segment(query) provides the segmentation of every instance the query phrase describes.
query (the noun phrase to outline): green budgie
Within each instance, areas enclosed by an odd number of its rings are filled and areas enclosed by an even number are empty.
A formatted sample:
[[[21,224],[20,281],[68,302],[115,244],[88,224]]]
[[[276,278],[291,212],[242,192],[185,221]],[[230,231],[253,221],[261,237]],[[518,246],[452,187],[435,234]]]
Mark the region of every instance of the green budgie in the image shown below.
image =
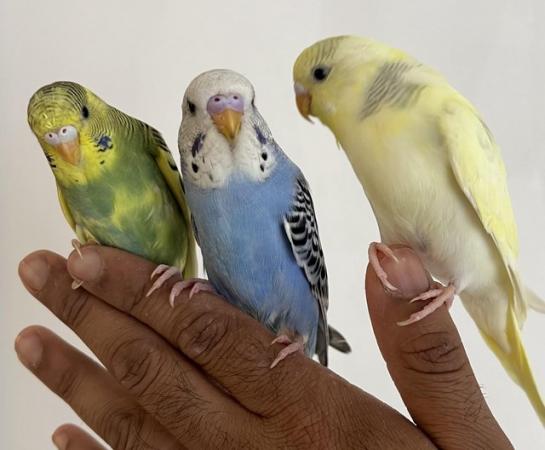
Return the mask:
[[[28,121],[42,148],[55,177],[60,204],[65,217],[81,242],[95,241],[100,244],[117,247],[162,264],[179,268],[185,278],[195,277],[197,268],[196,253],[189,211],[187,206],[181,178],[171,154],[160,133],[148,125],[123,113],[109,105],[83,86],[70,82],[55,82],[38,90],[31,98],[28,107]]]

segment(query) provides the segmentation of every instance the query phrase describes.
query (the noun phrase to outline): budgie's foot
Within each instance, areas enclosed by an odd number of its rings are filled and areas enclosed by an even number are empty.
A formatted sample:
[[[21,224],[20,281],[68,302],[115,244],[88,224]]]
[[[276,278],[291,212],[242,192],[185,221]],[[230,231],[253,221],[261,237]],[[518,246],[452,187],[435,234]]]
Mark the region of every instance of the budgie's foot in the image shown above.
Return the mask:
[[[274,339],[270,344],[272,345],[276,343],[282,344],[286,344],[287,346],[279,352],[276,358],[270,366],[271,370],[273,368],[281,361],[291,354],[298,352],[304,353],[304,342],[302,336],[297,336],[294,341],[286,334],[281,334]]]
[[[149,291],[147,292],[146,297],[149,297],[152,293],[158,289],[170,278],[175,275],[181,275],[180,270],[176,267],[170,266],[163,264],[159,264],[156,268],[151,274],[150,279],[153,279],[155,276],[160,275],[157,279],[153,284]]]
[[[398,323],[399,326],[405,326],[417,322],[432,313],[445,303],[449,309],[452,305],[456,291],[455,285],[442,286],[438,282],[433,288],[412,299],[410,303],[432,299],[434,299],[421,310],[413,314],[406,320]]]
[[[72,239],[71,242],[72,247],[74,248],[80,257],[80,258],[84,258],[81,251],[81,247],[82,245],[80,241],[76,239]],[[83,281],[76,279],[74,279],[70,287],[74,290],[78,289],[83,283]]]
[[[374,242],[370,244],[368,252],[369,257],[369,261],[375,272],[377,276],[383,285],[386,290],[393,292],[399,290],[389,282],[387,274],[384,270],[381,265],[378,257],[378,253],[380,252],[391,258],[396,262],[399,261],[393,252],[391,248],[382,243]]]
[[[81,251],[81,247],[82,245],[80,241],[76,239],[72,239],[71,242],[72,247],[74,248],[80,257],[81,258],[83,258],[83,256]]]
[[[195,295],[200,292],[209,292],[216,293],[216,292],[212,285],[208,280],[196,278],[186,280],[175,283],[171,291],[169,298],[170,307],[174,307],[175,300],[179,293],[186,289],[190,288],[189,297],[190,299]]]
[[[71,242],[72,247],[74,248],[80,257],[81,258],[83,258],[82,251],[81,253],[81,248],[83,244],[77,239],[72,239]],[[97,240],[92,239],[88,239],[85,244],[88,245],[92,244],[95,245],[100,245]]]

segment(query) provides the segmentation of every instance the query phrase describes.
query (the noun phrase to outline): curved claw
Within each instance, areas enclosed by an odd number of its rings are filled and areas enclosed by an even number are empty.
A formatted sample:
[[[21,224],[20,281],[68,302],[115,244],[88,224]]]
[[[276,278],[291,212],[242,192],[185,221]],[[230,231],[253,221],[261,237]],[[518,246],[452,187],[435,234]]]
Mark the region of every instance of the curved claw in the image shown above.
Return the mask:
[[[285,337],[290,343],[277,354],[277,356],[270,366],[270,369],[272,369],[280,362],[290,355],[299,352],[304,353],[304,343],[302,338],[295,339],[295,342],[291,342],[291,341],[287,336],[281,335],[276,338],[273,342],[282,343]]]
[[[165,264],[161,264],[157,266],[150,276],[150,279],[152,279],[156,276],[161,274],[167,270],[170,266],[169,266]]]
[[[82,260],[83,258],[83,256],[81,251],[81,247],[82,245],[80,241],[76,239],[72,239],[71,242],[72,247],[74,248],[80,257]]]
[[[412,303],[417,301],[434,299],[419,311],[413,313],[406,321],[397,322],[397,326],[406,326],[419,321],[432,313],[445,303],[449,309],[452,304],[456,290],[455,286],[450,285],[448,286],[429,290],[418,296],[412,299],[409,303]]]
[[[195,294],[206,291],[215,293],[216,291],[208,280],[201,279],[197,278],[192,279],[180,281],[174,284],[171,291],[169,298],[170,307],[174,307],[176,297],[184,290],[190,288],[189,296],[190,300]]]
[[[169,267],[168,265],[166,270],[160,265],[155,269],[150,278],[154,278],[153,277],[155,273],[162,273],[160,277],[156,280],[150,289],[146,294],[146,297],[148,297],[154,292],[162,286],[168,279],[177,274],[180,274],[180,270],[176,267]]]
[[[169,303],[172,309],[173,307],[174,309],[174,305],[176,297],[187,287],[184,283],[187,283],[187,281],[182,281],[175,283],[170,293],[169,298]]]
[[[292,341],[287,335],[283,334],[278,336],[270,343],[271,346],[277,343],[279,344],[283,344],[288,345],[292,343]]]
[[[387,274],[382,267],[378,258],[378,253],[380,252],[384,254],[388,257],[392,259],[398,264],[399,260],[395,255],[393,251],[386,245],[382,243],[374,242],[370,244],[368,252],[369,261],[375,272],[377,276],[383,285],[386,289],[393,292],[398,291],[398,288],[389,282]]]
[[[428,299],[434,298],[440,295],[444,290],[444,288],[435,288],[437,289],[432,289],[421,294],[416,297],[415,297],[409,301],[409,303],[413,303],[419,301],[430,300]]]

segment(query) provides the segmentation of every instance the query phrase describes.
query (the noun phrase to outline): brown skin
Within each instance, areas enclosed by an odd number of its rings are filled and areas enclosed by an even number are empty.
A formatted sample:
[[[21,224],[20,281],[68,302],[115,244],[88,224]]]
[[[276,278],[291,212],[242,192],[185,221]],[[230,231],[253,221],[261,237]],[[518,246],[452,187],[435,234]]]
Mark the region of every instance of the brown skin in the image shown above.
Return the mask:
[[[202,292],[190,301],[183,292],[172,310],[167,297],[175,278],[148,298],[149,278],[155,264],[113,248],[89,246],[82,248],[83,260],[74,251],[67,260],[49,251],[38,251],[24,258],[18,271],[24,284],[33,295],[78,334],[106,367],[102,368],[47,329],[36,326],[25,328],[16,339],[16,350],[22,363],[66,402],[114,449],[251,448],[267,449],[292,448],[426,449],[438,447],[446,449],[506,449],[513,448],[493,417],[481,393],[456,330],[445,307],[410,327],[398,327],[395,323],[421,307],[385,293],[373,270],[367,270],[366,287],[369,310],[377,340],[390,372],[416,425],[393,409],[300,353],[292,355],[272,370],[268,368],[282,346],[269,346],[273,336],[264,327],[217,296]],[[412,251],[403,247],[395,250],[400,262],[382,261],[392,283],[403,289],[405,299],[428,288],[429,277]],[[63,425],[52,435],[59,448],[85,450],[103,449],[94,439],[73,425]],[[70,289],[73,277],[85,282],[77,291]]]

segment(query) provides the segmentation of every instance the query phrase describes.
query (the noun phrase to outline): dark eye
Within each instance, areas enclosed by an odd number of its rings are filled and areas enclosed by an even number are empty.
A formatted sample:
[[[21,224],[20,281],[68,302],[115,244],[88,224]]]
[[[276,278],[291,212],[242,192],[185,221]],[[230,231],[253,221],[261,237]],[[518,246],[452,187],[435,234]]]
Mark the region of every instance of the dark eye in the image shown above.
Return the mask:
[[[196,108],[195,104],[188,100],[187,103],[188,108],[191,114],[195,114],[196,110]]]
[[[318,81],[322,81],[326,79],[329,74],[330,70],[329,68],[321,66],[317,66],[319,67],[314,68],[312,74],[315,80]]]
[[[251,102],[251,106],[254,107],[255,107],[255,97],[253,97]]]
[[[83,106],[81,111],[83,118],[87,119],[89,116],[89,111],[87,107],[85,106]]]

